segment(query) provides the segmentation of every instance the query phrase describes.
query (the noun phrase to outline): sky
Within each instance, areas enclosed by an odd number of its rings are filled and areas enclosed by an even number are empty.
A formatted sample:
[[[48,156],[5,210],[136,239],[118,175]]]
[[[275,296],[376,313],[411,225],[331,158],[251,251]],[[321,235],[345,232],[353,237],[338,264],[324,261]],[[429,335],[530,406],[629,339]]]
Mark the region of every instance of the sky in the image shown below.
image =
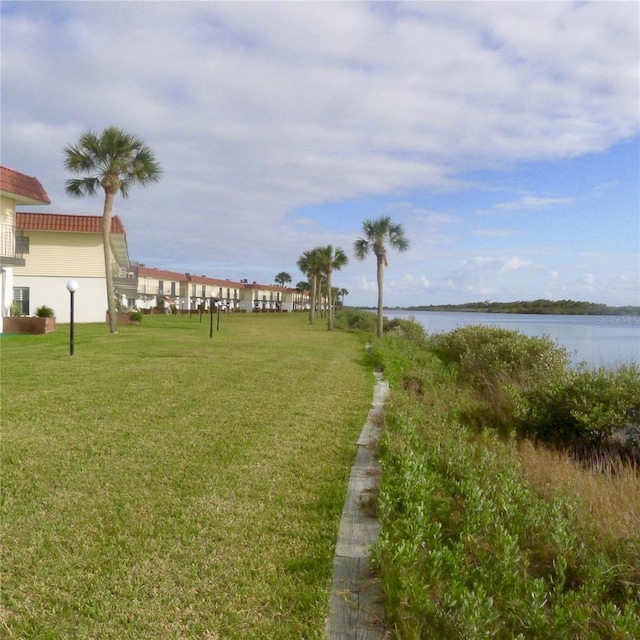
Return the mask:
[[[69,2],[1,2],[1,164],[39,178],[52,202],[33,211],[102,215],[103,196],[74,200],[65,195],[64,149],[86,132],[116,126],[139,137],[153,150],[163,170],[162,180],[115,201],[114,211],[125,223],[130,258],[147,266],[219,278],[273,283],[279,271],[289,272],[293,285],[305,278],[295,265],[303,252],[329,243],[348,254],[350,262],[333,276],[333,285],[347,290],[346,304],[374,307],[377,293],[375,257],[358,261],[352,252],[364,220],[387,216],[402,225],[411,247],[404,253],[390,251],[384,286],[386,307],[547,298],[583,300],[614,305],[640,305],[640,3],[634,2]]]

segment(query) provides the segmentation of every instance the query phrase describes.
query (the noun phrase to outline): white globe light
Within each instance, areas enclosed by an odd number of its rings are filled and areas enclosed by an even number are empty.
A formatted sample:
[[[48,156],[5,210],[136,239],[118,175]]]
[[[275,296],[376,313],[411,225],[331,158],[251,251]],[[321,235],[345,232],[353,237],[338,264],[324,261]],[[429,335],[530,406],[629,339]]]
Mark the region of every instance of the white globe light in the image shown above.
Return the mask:
[[[77,281],[73,280],[69,280],[66,284],[66,287],[69,292],[72,293],[76,292],[79,288],[79,285]]]

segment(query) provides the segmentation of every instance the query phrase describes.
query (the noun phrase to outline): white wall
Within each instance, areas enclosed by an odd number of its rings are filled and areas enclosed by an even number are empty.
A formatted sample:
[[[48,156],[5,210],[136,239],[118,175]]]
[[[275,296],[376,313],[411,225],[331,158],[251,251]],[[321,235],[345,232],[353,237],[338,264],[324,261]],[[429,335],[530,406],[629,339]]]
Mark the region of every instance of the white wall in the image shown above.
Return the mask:
[[[67,324],[70,320],[70,294],[66,288],[66,283],[71,279],[78,281],[79,287],[74,296],[74,321],[80,323],[106,322],[107,301],[106,294],[106,282],[104,278],[80,278],[33,276],[19,276],[14,274],[13,287],[29,287],[30,303],[29,315],[34,316],[38,307],[45,305],[54,309],[57,322]]]
[[[11,304],[13,299],[13,269],[10,267],[2,267],[0,270],[0,334],[3,329],[3,325],[2,316],[9,316]]]

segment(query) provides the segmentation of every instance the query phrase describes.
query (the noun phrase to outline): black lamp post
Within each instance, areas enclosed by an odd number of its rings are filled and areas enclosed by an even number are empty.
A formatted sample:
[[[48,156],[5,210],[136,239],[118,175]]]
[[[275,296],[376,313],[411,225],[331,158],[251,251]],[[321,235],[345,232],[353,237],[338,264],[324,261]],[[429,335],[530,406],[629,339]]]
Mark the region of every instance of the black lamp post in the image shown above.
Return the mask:
[[[66,285],[66,287],[70,294],[70,355],[73,356],[74,354],[74,295],[79,287],[78,283],[74,280],[69,280]]]

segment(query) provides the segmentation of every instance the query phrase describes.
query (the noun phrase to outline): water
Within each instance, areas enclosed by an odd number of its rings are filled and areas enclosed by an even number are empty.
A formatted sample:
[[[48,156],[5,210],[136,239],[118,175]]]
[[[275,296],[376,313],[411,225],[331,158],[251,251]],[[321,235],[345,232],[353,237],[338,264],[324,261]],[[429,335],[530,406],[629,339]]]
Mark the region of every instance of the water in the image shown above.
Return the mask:
[[[389,318],[407,318],[411,317],[424,326],[429,333],[447,332],[466,325],[488,325],[518,331],[528,336],[548,337],[567,349],[573,365],[583,362],[590,368],[605,367],[612,370],[620,365],[632,363],[640,364],[640,316],[591,316],[579,315],[573,316],[518,314],[447,312],[386,310],[384,315]]]

